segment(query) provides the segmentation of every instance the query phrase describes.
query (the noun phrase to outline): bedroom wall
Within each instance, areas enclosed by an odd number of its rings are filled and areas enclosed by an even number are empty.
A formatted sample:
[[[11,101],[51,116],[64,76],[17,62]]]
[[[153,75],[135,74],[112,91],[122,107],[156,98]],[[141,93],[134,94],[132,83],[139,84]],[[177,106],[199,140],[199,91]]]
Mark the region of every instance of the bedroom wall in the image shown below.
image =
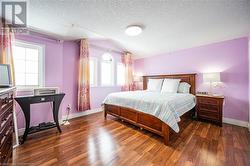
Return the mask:
[[[249,88],[248,51],[248,38],[246,37],[236,39],[217,43],[216,43],[194,48],[187,49],[170,53],[165,53],[142,59],[135,60],[135,73],[144,75],[157,74],[187,73],[197,73],[197,91],[203,91],[208,89],[208,85],[202,83],[202,73],[207,72],[221,72],[221,78],[224,87],[216,88],[213,90],[218,93],[223,93],[225,96],[225,101],[223,113],[224,117],[238,120],[247,122],[249,117],[249,97],[248,92]]]
[[[16,40],[24,41],[32,43],[36,43],[45,46],[45,86],[50,86],[59,87],[61,91],[65,92],[66,94],[65,98],[64,98],[60,108],[60,117],[67,114],[66,109],[67,105],[70,104],[72,108],[72,112],[69,114],[77,114],[77,86],[78,70],[79,48],[79,42],[71,41],[65,41],[61,43],[53,39],[50,39],[50,37],[39,34],[34,33],[30,35],[17,35]],[[31,106],[31,125],[36,125],[42,122],[52,120],[52,113],[50,104],[46,103],[41,104],[35,104]],[[101,107],[101,103],[107,95],[112,92],[120,91],[121,88],[118,86],[102,87],[98,86],[99,87],[91,87],[90,93],[91,95],[91,108],[93,109]],[[89,48],[90,55],[100,59],[103,53],[110,49],[114,49],[119,50],[114,44],[106,40],[90,40],[91,44]],[[22,128],[25,127],[25,123],[23,115],[18,104],[16,104],[17,115],[18,123],[18,128]],[[112,53],[116,61],[120,61],[120,54],[116,53]],[[21,95],[30,94],[30,92],[19,92],[16,94]],[[99,47],[103,47],[105,49],[99,49],[93,46],[98,45]]]
[[[15,36],[16,40],[24,41],[26,42],[39,44],[45,46],[45,86],[50,86],[55,87],[53,86],[59,87],[61,91],[63,88],[63,43],[58,42],[58,41],[47,38],[38,34],[35,34],[31,35],[17,35]],[[51,121],[53,117],[52,116],[52,111],[49,103],[45,103],[41,104],[35,104],[31,105],[31,125],[35,125],[41,122],[46,121]],[[25,127],[25,122],[22,111],[21,110],[18,104],[16,104],[18,127],[18,128],[22,128]],[[30,92],[19,91],[18,90],[17,95],[21,95],[30,94]],[[61,107],[60,116],[64,113],[61,111],[65,109]]]

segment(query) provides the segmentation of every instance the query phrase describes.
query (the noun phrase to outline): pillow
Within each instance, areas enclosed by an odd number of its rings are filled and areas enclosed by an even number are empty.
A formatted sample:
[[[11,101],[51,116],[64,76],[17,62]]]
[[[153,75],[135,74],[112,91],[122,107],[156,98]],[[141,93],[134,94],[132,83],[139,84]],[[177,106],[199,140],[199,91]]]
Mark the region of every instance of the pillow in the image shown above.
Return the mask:
[[[191,85],[185,82],[181,82],[179,85],[178,89],[178,93],[190,93],[190,89]]]
[[[163,93],[177,93],[178,88],[180,80],[181,79],[164,79],[164,80],[161,91]]]
[[[148,82],[147,90],[150,91],[161,91],[161,90],[163,79],[149,79]]]

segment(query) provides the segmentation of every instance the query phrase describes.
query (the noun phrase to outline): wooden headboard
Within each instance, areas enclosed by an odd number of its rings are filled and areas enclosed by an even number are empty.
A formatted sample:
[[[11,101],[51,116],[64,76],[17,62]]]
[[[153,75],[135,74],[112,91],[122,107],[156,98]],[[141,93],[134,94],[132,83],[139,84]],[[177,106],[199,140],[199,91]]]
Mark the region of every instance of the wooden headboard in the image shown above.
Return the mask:
[[[195,83],[196,81],[196,74],[175,74],[171,75],[155,75],[143,76],[143,90],[146,90],[147,88],[148,79],[163,79],[168,78],[177,79],[181,79],[181,82],[186,82],[190,84],[191,85],[190,92],[190,93],[195,95],[196,91]]]

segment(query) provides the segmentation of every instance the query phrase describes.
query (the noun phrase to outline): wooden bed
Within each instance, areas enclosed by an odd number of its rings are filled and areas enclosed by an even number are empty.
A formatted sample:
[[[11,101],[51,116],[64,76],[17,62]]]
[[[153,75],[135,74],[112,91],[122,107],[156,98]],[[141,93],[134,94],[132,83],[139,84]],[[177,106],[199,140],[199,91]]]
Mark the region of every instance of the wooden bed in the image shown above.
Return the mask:
[[[170,131],[170,127],[159,119],[149,114],[144,113],[133,109],[124,107],[106,104],[104,106],[104,115],[106,119],[107,114],[109,114],[117,117],[123,120],[141,128],[141,129],[145,129],[159,135],[163,137],[165,146],[166,145],[168,145],[169,141]],[[181,82],[186,82],[190,84],[191,85],[190,92],[190,93],[195,95],[195,78],[196,74],[176,74],[174,75],[159,75],[143,76],[143,89],[146,90],[147,88],[148,79],[161,79],[168,78],[181,79]],[[185,116],[193,112],[191,110],[182,116]]]

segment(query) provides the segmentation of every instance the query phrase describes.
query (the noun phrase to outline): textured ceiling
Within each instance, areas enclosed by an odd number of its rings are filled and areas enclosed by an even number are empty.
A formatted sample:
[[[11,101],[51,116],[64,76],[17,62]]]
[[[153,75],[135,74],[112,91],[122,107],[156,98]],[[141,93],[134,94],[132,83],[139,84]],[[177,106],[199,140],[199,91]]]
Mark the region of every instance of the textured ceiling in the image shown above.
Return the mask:
[[[67,40],[77,39],[85,37],[92,38],[107,38],[113,40],[126,49],[135,54],[137,58],[188,48],[248,35],[250,31],[250,0],[158,0],[30,0],[28,7],[28,25],[33,28],[40,31],[60,36],[62,39]],[[138,24],[143,25],[144,29],[140,35],[135,37],[130,37],[125,35],[124,31],[127,26],[132,24]]]

